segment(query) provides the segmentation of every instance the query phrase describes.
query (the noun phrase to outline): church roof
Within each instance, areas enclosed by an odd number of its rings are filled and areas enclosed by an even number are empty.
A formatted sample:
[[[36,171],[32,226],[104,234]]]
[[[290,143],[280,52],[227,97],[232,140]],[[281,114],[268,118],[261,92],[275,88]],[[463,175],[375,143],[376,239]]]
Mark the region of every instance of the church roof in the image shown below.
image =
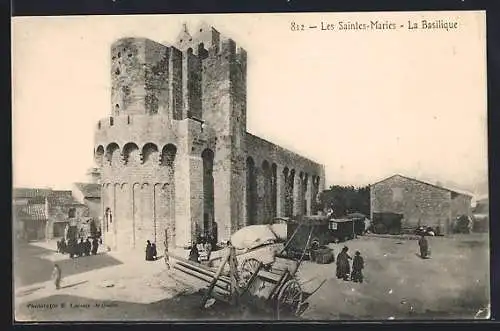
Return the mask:
[[[79,204],[73,197],[72,192],[73,191],[69,191],[63,190],[65,191],[52,191],[47,198],[50,204],[53,205],[60,205]]]

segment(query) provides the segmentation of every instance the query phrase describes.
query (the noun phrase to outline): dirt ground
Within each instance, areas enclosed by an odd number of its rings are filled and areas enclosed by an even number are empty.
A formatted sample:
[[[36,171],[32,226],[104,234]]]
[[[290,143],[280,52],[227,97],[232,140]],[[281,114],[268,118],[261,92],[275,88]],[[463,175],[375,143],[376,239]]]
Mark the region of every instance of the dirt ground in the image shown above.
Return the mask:
[[[361,284],[335,279],[335,264],[320,265],[308,262],[303,263],[297,276],[306,294],[300,319],[310,320],[369,319],[431,319],[474,318],[479,309],[487,307],[489,300],[489,255],[488,236],[473,234],[450,237],[433,237],[429,239],[432,254],[431,259],[422,260],[418,255],[417,241],[363,236],[339,245],[332,245],[336,255],[344,245],[348,246],[350,255],[359,250],[365,260],[365,282]],[[165,270],[164,261],[149,263],[142,261],[143,257],[113,256],[123,263],[75,275],[66,279],[67,288],[58,291],[52,290],[46,285],[33,284],[33,293],[28,289],[18,292],[16,316],[23,316],[23,320],[50,321],[190,320],[275,320],[271,309],[260,303],[240,306],[233,308],[218,302],[208,309],[199,308],[202,296],[199,284],[175,272]],[[102,286],[105,282],[113,283],[113,287]],[[483,313],[481,317],[486,318],[487,314]]]
[[[474,318],[479,309],[487,307],[490,301],[489,264],[489,244],[487,234],[472,234],[447,237],[429,237],[431,259],[421,259],[418,254],[418,245],[416,240],[403,240],[363,236],[340,245],[332,245],[336,255],[344,245],[349,247],[349,253],[352,257],[357,249],[365,259],[365,282],[361,284],[339,280],[334,277],[335,268],[334,264],[311,267],[303,265],[299,277],[306,280],[310,278],[328,279],[307,301],[308,306],[301,317],[307,319],[408,319],[437,319]],[[312,286],[317,280],[303,286],[311,291]]]

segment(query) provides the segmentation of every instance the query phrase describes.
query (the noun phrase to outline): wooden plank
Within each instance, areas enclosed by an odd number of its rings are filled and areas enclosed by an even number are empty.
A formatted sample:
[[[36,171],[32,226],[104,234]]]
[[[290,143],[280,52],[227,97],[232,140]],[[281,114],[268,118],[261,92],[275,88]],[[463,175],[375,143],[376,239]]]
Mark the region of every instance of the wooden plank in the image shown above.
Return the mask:
[[[209,285],[212,279],[213,278],[194,272],[178,264],[175,264],[173,268],[182,272],[190,276],[203,281],[207,283]],[[223,290],[227,290],[227,285],[223,283],[218,282],[215,286]]]
[[[231,279],[230,288],[231,305],[237,304],[238,298],[238,294],[239,288],[238,284],[239,278],[237,267],[238,263],[236,257],[236,251],[234,247],[230,245],[229,250],[230,250],[228,262],[230,267],[230,281]]]
[[[216,284],[224,269],[224,268],[230,257],[230,250],[221,264],[210,285],[207,291],[202,300],[201,306],[202,308],[205,306],[206,302],[210,297],[213,290],[216,285]]]
[[[186,268],[202,274],[210,277],[211,278],[215,277],[215,271],[207,270],[206,268],[202,268],[192,264],[194,263],[187,263],[183,261],[178,261],[177,264],[182,266]],[[228,284],[230,284],[230,279],[227,277],[220,275],[219,280],[224,282]]]
[[[280,275],[267,271],[263,270],[259,270],[261,271],[258,274],[259,278],[269,281],[273,283],[278,283],[281,278],[282,275]]]

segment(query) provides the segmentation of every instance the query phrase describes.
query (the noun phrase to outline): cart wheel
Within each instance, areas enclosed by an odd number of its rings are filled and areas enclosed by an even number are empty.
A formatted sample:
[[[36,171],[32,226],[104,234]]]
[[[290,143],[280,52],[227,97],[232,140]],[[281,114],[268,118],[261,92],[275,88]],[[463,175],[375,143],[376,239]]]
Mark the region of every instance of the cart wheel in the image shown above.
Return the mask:
[[[259,266],[260,262],[254,258],[250,258],[250,259],[243,260],[245,261],[241,264],[240,277],[240,285],[241,287],[245,287],[252,276],[255,273]]]
[[[318,239],[314,239],[311,243],[310,245],[310,249],[312,250],[316,250],[320,248],[320,243]]]
[[[291,313],[297,315],[301,307],[303,298],[303,293],[300,285],[297,280],[293,279],[287,281],[280,290],[278,295],[277,306],[278,314],[287,313]]]

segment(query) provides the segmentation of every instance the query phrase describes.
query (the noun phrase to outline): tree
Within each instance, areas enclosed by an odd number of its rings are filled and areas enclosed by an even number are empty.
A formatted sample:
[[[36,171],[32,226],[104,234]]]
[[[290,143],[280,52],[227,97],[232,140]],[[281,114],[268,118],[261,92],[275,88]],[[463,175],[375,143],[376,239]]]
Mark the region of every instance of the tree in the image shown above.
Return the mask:
[[[334,185],[320,194],[320,201],[321,209],[333,209],[333,217],[343,217],[350,213],[358,212],[366,215],[370,215],[370,187],[368,186],[363,187],[345,186]]]

